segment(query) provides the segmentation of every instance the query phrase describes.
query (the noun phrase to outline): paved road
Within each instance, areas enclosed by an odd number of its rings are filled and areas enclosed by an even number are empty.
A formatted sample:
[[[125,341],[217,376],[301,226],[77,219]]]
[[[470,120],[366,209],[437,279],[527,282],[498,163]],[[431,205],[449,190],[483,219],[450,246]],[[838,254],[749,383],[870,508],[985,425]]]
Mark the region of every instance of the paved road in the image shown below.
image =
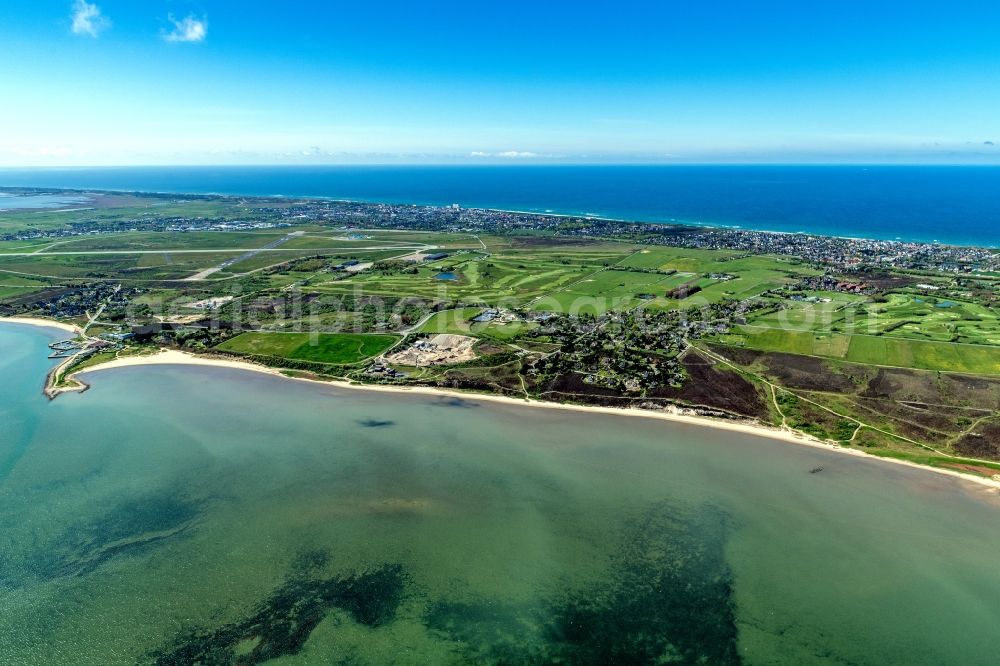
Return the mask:
[[[430,246],[407,246],[393,245],[391,246],[368,246],[281,248],[276,247],[254,248],[184,249],[130,250],[59,251],[55,252],[0,252],[0,257],[43,256],[107,255],[160,254],[166,253],[175,254],[209,254],[261,252],[331,252],[397,250],[407,250],[416,251],[426,249]]]
[[[247,260],[261,253],[277,249],[280,246],[289,241],[302,235],[304,232],[298,231],[286,235],[260,248],[248,251],[234,258],[229,259],[213,267],[201,271],[185,279],[187,281],[197,281],[202,280],[211,275],[239,262]]]

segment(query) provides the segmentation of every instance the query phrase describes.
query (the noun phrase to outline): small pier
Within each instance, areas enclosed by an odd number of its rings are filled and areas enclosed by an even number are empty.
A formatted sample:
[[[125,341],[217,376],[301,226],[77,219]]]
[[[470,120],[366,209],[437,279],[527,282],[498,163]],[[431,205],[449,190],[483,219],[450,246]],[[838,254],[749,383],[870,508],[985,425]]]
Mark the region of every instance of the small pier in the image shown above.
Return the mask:
[[[69,340],[48,344],[51,352],[48,358],[52,359],[69,358],[77,354],[88,345],[88,341],[80,341]]]
[[[75,380],[64,386],[66,372],[78,362],[83,360],[102,350],[113,346],[111,342],[90,338],[58,342],[49,345],[51,352],[49,359],[60,359],[61,361],[58,365],[52,368],[48,374],[43,392],[50,400],[67,391],[84,391],[89,387],[79,380]]]

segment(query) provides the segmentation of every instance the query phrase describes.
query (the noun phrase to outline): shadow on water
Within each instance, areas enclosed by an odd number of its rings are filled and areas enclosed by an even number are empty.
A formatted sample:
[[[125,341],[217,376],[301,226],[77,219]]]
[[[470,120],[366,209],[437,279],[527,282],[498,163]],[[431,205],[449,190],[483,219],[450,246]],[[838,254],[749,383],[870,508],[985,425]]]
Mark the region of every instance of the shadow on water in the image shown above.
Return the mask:
[[[367,627],[379,627],[393,620],[403,599],[407,577],[401,565],[387,564],[345,577],[321,578],[316,574],[328,563],[328,555],[322,551],[313,551],[299,557],[289,578],[256,607],[246,618],[213,630],[191,629],[179,636],[174,644],[161,653],[149,655],[159,666],[177,666],[195,664],[213,665],[218,664],[248,665],[259,664],[278,657],[298,654],[317,625],[335,608],[343,611],[356,622]]]
[[[471,401],[456,397],[441,397],[434,401],[434,406],[466,409],[469,408],[476,408],[480,406],[479,404]]]
[[[0,482],[4,482],[27,451],[30,444],[34,439],[38,424],[36,419],[27,419],[21,415],[4,410],[0,415],[0,420],[5,426],[5,436],[7,440],[0,463]]]
[[[429,636],[445,643],[462,662],[481,664],[739,664],[732,577],[723,555],[731,526],[726,514],[708,505],[689,511],[666,503],[653,505],[625,525],[620,542],[603,573],[594,581],[519,605],[489,598],[428,599],[421,616]],[[147,654],[147,659],[160,666],[188,664],[251,665],[300,653],[316,627],[333,611],[343,612],[344,620],[375,629],[393,624],[404,600],[420,601],[421,592],[408,592],[411,577],[400,563],[384,563],[334,578],[322,575],[331,562],[327,551],[308,551],[296,558],[286,579],[243,618],[220,627],[191,627],[163,650]]]
[[[363,427],[368,428],[383,428],[395,426],[397,422],[390,420],[369,419],[357,420],[357,423]]]
[[[659,663],[696,664],[739,664],[732,577],[723,555],[729,529],[727,515],[709,506],[687,513],[670,504],[657,504],[627,526],[618,552],[612,557],[606,578],[539,604],[535,609],[507,606],[486,600],[474,603],[439,602],[430,606],[424,620],[431,630],[464,646],[465,657],[471,662],[497,664],[568,663],[579,664],[636,664]]]
[[[0,566],[8,571],[0,571],[0,577],[12,588],[25,583],[25,576],[45,580],[89,574],[111,560],[138,556],[164,544],[167,540],[181,537],[192,528],[201,510],[196,503],[165,495],[155,495],[122,502],[101,517],[72,527],[53,540],[47,547],[38,549],[27,563],[7,562]]]

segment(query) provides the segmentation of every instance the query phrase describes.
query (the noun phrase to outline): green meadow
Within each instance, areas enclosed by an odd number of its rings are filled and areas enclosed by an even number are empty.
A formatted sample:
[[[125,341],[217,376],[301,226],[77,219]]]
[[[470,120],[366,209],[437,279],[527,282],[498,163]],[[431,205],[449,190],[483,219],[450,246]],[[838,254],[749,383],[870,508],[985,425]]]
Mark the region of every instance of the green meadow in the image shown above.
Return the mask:
[[[877,300],[856,295],[822,292],[812,292],[806,295],[832,299],[830,303],[783,302],[780,310],[755,319],[753,323],[765,326],[788,327],[794,329],[888,336],[931,341],[995,345],[1000,344],[1000,317],[995,310],[984,304],[967,300],[954,300],[912,293],[889,293]]]
[[[419,332],[429,334],[454,334],[490,338],[501,341],[510,340],[530,329],[536,327],[535,323],[519,322],[502,323],[496,322],[475,322],[471,320],[479,315],[484,309],[477,307],[443,311],[436,313],[431,317],[420,327]]]
[[[756,326],[744,326],[723,337],[723,343],[758,350],[834,358],[864,364],[988,375],[1000,375],[1000,348],[982,345],[947,343],[887,336],[787,330],[778,328],[763,328]]]
[[[375,356],[385,351],[399,340],[399,336],[374,334],[351,334],[260,332],[246,332],[222,343],[217,348],[223,351],[246,355],[267,356],[338,365],[350,365]]]

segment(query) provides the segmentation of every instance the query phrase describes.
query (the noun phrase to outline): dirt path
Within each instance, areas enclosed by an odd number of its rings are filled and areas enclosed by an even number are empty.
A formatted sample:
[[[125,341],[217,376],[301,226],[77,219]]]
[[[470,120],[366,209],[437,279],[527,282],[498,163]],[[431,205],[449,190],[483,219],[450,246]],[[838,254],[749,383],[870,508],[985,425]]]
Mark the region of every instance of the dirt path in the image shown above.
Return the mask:
[[[808,403],[817,408],[843,419],[849,420],[860,426],[927,450],[944,457],[960,460],[975,460],[979,462],[990,462],[969,458],[960,458],[899,434],[893,433],[864,422],[854,417],[843,415],[829,408],[806,397],[775,384],[755,373],[749,373],[756,379],[770,387],[772,391],[779,390],[786,392],[800,400]],[[739,372],[747,372],[722,356],[701,347],[697,347],[698,351],[712,359],[729,367]]]

